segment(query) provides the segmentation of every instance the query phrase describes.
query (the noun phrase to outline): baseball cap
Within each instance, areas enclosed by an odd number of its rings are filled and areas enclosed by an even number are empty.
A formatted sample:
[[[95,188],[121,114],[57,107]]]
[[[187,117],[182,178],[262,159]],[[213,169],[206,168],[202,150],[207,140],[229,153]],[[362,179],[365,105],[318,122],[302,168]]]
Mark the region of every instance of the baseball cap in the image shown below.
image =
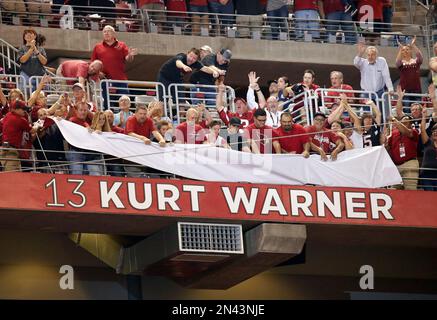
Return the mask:
[[[10,110],[20,109],[27,110],[28,108],[25,102],[21,100],[16,100],[12,102],[10,108],[12,109]]]
[[[213,52],[213,51],[211,47],[207,45],[205,45],[201,47],[200,50],[207,51],[211,53]]]
[[[83,85],[80,83],[79,82],[75,83],[72,87],[74,89],[76,87],[78,87],[82,89],[83,90],[85,90]]]
[[[241,126],[241,121],[240,119],[236,117],[232,117],[229,122],[229,125],[232,126],[239,126],[237,127]]]
[[[231,50],[223,48],[223,49],[220,50],[220,54],[224,57],[225,60],[230,61],[231,57],[232,57],[232,53]]]

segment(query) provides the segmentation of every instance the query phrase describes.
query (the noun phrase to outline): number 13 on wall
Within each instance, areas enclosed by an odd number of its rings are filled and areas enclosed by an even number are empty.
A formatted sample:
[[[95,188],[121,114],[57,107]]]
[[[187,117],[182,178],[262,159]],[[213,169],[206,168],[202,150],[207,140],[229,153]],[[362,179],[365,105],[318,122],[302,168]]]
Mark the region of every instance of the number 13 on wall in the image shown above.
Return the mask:
[[[70,206],[76,208],[81,208],[85,206],[86,202],[86,198],[85,194],[80,191],[81,188],[85,181],[80,179],[67,179],[67,183],[76,185],[73,191],[72,190],[72,195],[79,198],[78,200],[74,201],[68,200],[67,203]],[[59,196],[57,185],[56,178],[52,178],[45,186],[46,189],[52,189],[52,197],[51,202],[46,202],[46,207],[65,207],[65,204],[59,201]],[[65,191],[65,189],[64,189],[60,191]]]

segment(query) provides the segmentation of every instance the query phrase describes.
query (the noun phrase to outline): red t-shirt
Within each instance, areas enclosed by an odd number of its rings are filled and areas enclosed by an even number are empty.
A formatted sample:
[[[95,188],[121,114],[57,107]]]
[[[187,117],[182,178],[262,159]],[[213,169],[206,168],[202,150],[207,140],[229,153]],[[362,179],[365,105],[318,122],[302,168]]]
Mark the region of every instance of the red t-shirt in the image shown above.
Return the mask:
[[[273,132],[274,141],[278,141],[283,149],[288,152],[294,152],[297,154],[301,154],[304,150],[304,144],[310,141],[305,129],[301,125],[297,124],[293,124],[291,131],[285,131],[281,126]]]
[[[117,133],[124,134],[125,134],[125,130],[124,129],[117,126],[112,126],[111,129],[112,131]]]
[[[390,146],[390,155],[393,161],[396,165],[400,165],[404,163],[417,157],[417,145],[419,141],[419,135],[417,131],[413,128],[413,137],[411,138],[401,134],[398,129],[394,128],[391,136],[388,141],[388,145]],[[401,158],[401,152],[406,154]],[[401,143],[404,147],[402,152]]]
[[[310,141],[316,145],[318,147],[322,148],[325,153],[331,153],[335,148],[335,147],[337,140],[342,139],[336,135],[332,132],[325,128],[321,130],[317,130],[314,125],[306,128],[307,133],[310,133],[309,137]],[[319,132],[322,131],[324,132]]]
[[[182,141],[186,144],[201,144],[205,141],[206,137],[206,135],[205,131],[200,125],[196,124],[192,125],[192,124],[188,125],[188,122],[184,122],[179,125],[176,128],[175,136],[177,141]]]
[[[246,140],[250,140],[248,139],[254,140],[258,147],[261,154],[268,153],[272,153],[273,147],[272,149],[273,128],[269,126],[264,126],[260,128],[257,128],[254,123],[253,123],[246,127],[244,131]]]
[[[253,113],[252,111],[248,111],[242,114],[241,115],[237,113],[233,113],[224,109],[223,109],[219,112],[219,116],[221,120],[222,120],[227,126],[231,118],[236,117],[240,119],[242,124],[240,128],[244,128],[248,126],[254,122],[253,117]]]
[[[324,98],[325,102],[326,103],[331,104],[335,102],[336,98],[332,98],[335,97],[339,97],[342,92],[334,91],[328,91],[327,96],[329,96]],[[330,87],[330,89],[339,90],[353,90],[352,86],[346,84],[342,84],[339,88]],[[350,92],[348,92],[344,94],[347,95],[345,96],[352,98],[354,97],[354,93]],[[326,107],[331,107],[330,105]]]
[[[360,13],[359,17],[361,20],[361,18],[366,12],[362,13],[361,7],[365,6],[369,6],[373,8],[373,19],[376,20],[382,21],[383,19],[383,2],[380,0],[360,0],[358,4],[359,12]],[[369,14],[371,13],[366,13]]]
[[[79,118],[75,116],[74,116],[69,119],[69,121],[70,121],[86,128],[90,126],[86,119],[84,120]]]
[[[160,4],[164,5],[164,0],[137,0],[137,7],[140,8],[144,5],[149,4]]]
[[[189,0],[189,5],[194,6],[206,6],[208,5],[208,1],[206,0]]]
[[[167,3],[167,11],[174,11],[183,12],[187,12],[187,8],[185,0],[168,0]],[[172,13],[169,14],[172,15],[176,15],[178,14]],[[181,14],[179,15],[183,16],[186,14]]]
[[[125,132],[126,134],[133,133],[143,136],[147,138],[150,138],[153,131],[156,131],[156,128],[152,119],[148,117],[146,119],[144,123],[140,124],[137,120],[134,114],[127,119]]]
[[[335,12],[344,12],[345,8],[341,0],[323,0],[323,6],[325,15]]]
[[[295,0],[294,3],[294,11],[305,10],[318,10],[318,1],[316,0]]]
[[[101,60],[103,64],[103,71],[108,79],[119,80],[128,80],[125,70],[126,57],[128,54],[129,47],[123,42],[117,40],[110,46],[104,42],[98,43],[93,49],[91,61],[97,60]]]
[[[3,120],[3,141],[8,142],[10,146],[18,149],[23,148],[27,145],[28,141],[30,141],[30,136],[29,132],[31,131],[31,125],[26,118],[20,116],[10,111]]]
[[[82,60],[69,60],[62,63],[61,68],[62,73],[63,77],[70,78],[77,78],[81,77],[86,78],[88,77],[88,72],[89,64],[86,62]],[[72,79],[71,81],[67,81],[68,84],[71,85],[75,83]]]

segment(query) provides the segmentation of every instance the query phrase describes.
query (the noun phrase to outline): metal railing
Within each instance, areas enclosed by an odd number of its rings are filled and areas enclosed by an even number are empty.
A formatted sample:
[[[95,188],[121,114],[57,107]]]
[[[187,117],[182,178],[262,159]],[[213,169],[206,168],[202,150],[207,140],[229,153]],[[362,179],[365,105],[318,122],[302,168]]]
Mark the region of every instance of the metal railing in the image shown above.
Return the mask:
[[[369,37],[381,36],[381,45],[396,46],[398,37],[407,38],[418,36],[417,44],[424,43],[425,33],[422,26],[411,24],[401,24],[367,23],[319,19],[311,20],[297,19],[292,14],[287,17],[267,17],[266,15],[252,16],[229,14],[148,10],[141,10],[133,8],[102,7],[60,6],[53,5],[50,12],[32,10],[32,2],[27,2],[28,11],[5,10],[5,4],[18,3],[14,1],[2,1],[1,15],[3,24],[24,25],[70,29],[93,30],[101,30],[104,25],[110,24],[122,32],[135,32],[139,31],[152,33],[209,36],[223,36],[231,38],[250,38],[255,39],[333,42],[354,44],[361,37]]]
[[[164,86],[161,82],[121,80],[112,80],[104,79],[101,80],[96,93],[95,101],[97,101],[97,105],[104,109],[110,109],[115,112],[119,112],[118,100],[123,95],[129,96],[133,105],[134,103],[141,104],[147,104],[155,100],[161,100],[164,104],[164,116],[169,117],[173,116],[168,108],[166,99],[162,99],[167,94]]]
[[[22,93],[25,99],[27,100],[28,98],[28,90],[26,89],[28,85],[25,81],[24,77],[19,75],[5,74],[0,74],[0,81],[1,89],[5,95],[6,96],[8,96],[12,89],[19,89]]]
[[[407,115],[411,115],[411,105],[414,103],[419,103],[423,106],[428,108],[432,108],[434,103],[429,99],[429,95],[427,94],[405,93],[402,102],[402,111]],[[392,95],[386,92],[382,96],[381,100],[388,102],[388,108],[390,108],[392,116],[396,116],[396,106],[398,102],[398,95],[396,94]]]
[[[379,108],[381,102],[375,92],[359,90],[347,90],[331,88],[320,88],[315,91],[318,98],[318,111],[324,112],[325,114],[329,114],[331,112],[332,104],[335,103],[339,104],[340,100],[340,94],[344,93],[347,97],[348,103],[355,112],[359,115],[363,112],[368,112],[373,113],[372,109],[366,104],[367,99],[373,100]]]
[[[283,111],[288,111],[292,116],[294,122],[300,124],[304,126],[313,124],[313,116],[316,111],[315,109],[317,104],[315,95],[313,90],[308,90],[296,95],[289,99],[280,103]]]
[[[37,2],[25,1],[25,7],[15,5],[18,4],[24,4],[24,1],[2,1],[0,6],[1,14],[1,23],[6,24],[44,27],[55,28],[89,30],[101,30],[104,25],[111,25],[121,32],[132,32],[145,31],[144,26],[144,18],[141,11],[134,8],[116,7],[117,6],[107,7],[56,5],[41,6],[41,2]]]
[[[18,62],[18,49],[2,39],[0,39],[0,57],[2,62],[1,66],[5,69],[5,73],[14,74],[19,74],[20,70],[20,65]]]
[[[176,118],[178,123],[185,121],[186,117],[185,115],[188,108],[202,104],[206,106],[214,118],[219,118],[216,112],[216,101],[218,93],[218,87],[214,85],[188,84],[171,84],[168,88],[166,97],[171,98],[172,106],[170,109],[175,109],[176,113]],[[230,111],[235,112],[235,104],[234,106],[235,93],[234,89],[226,85],[225,100],[227,107]]]

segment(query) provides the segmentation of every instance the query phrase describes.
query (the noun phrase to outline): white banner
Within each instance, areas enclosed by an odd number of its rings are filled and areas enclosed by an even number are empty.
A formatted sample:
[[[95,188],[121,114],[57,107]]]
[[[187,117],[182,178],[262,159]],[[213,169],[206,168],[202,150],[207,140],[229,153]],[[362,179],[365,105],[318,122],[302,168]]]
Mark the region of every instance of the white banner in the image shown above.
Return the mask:
[[[190,179],[209,181],[242,182],[276,184],[299,185],[311,184],[324,186],[378,188],[402,183],[401,176],[384,147],[377,147],[344,151],[339,154],[336,161],[321,161],[319,155],[312,155],[307,160],[300,155],[276,154],[269,154],[263,155],[240,152],[208,145],[169,145],[162,147],[156,144],[146,145],[142,141],[126,135],[114,133],[91,133],[85,128],[68,121],[55,119],[65,139],[72,145],[78,148],[96,151]]]

